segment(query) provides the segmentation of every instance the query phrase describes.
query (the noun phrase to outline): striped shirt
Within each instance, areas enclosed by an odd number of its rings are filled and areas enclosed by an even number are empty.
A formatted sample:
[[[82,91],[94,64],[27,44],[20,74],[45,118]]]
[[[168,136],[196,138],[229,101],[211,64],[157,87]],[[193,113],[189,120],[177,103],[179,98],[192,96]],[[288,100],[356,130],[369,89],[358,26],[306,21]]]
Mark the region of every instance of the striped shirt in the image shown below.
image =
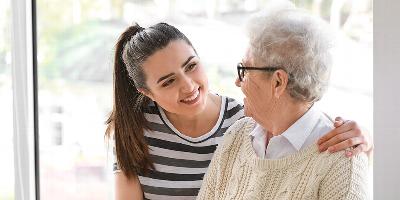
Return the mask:
[[[147,175],[139,174],[138,178],[141,184],[145,199],[159,200],[184,200],[195,199],[201,186],[203,177],[206,172],[218,143],[222,140],[224,134],[229,127],[236,121],[244,116],[243,107],[236,100],[226,97],[222,97],[220,114],[217,122],[211,131],[197,138],[193,138],[180,133],[170,122],[161,108],[153,103],[149,105],[149,109],[145,111],[145,116],[150,124],[150,130],[145,132],[145,138],[149,146],[151,159],[154,162],[155,170],[151,170]],[[114,171],[118,171],[118,166],[116,162],[114,164]]]

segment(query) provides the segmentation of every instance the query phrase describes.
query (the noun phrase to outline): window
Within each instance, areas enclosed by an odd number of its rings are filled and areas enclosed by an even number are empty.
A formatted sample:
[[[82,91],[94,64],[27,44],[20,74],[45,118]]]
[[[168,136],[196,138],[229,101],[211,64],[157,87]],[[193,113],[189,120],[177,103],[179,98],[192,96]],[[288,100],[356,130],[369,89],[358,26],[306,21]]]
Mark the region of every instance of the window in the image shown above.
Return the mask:
[[[145,27],[156,22],[164,21],[169,22],[178,28],[189,37],[207,68],[211,89],[218,93],[242,99],[241,91],[233,85],[236,75],[236,65],[244,53],[246,41],[242,26],[249,15],[263,8],[263,1],[249,0],[204,1],[190,0],[72,0],[37,0],[39,102],[40,168],[41,199],[112,199],[112,169],[107,163],[110,159],[107,155],[107,146],[104,141],[105,121],[112,107],[112,63],[114,46],[120,33],[135,20],[141,25]],[[348,1],[295,0],[296,5],[310,10],[332,24],[337,32],[337,45],[334,51],[335,58],[331,81],[331,87],[319,105],[331,116],[339,116],[355,120],[372,132],[372,0]],[[12,89],[6,82],[10,69],[7,60],[6,42],[0,42],[0,91],[2,96],[12,98],[7,93]],[[7,27],[2,20],[0,26],[4,34]],[[2,17],[8,12],[1,12]],[[8,8],[3,6],[0,11]]]

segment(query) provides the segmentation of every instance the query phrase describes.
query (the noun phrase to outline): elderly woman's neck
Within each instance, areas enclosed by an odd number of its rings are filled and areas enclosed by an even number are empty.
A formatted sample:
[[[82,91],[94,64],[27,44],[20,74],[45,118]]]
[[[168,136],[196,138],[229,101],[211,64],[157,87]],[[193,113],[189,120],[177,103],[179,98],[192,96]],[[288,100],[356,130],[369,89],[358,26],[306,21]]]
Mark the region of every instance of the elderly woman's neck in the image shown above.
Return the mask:
[[[304,102],[298,102],[293,101],[289,102],[282,102],[280,106],[279,105],[277,110],[276,114],[270,122],[265,125],[261,124],[264,128],[265,127],[268,132],[269,137],[276,136],[281,134],[285,131],[304,115],[312,106],[313,105],[312,103]]]

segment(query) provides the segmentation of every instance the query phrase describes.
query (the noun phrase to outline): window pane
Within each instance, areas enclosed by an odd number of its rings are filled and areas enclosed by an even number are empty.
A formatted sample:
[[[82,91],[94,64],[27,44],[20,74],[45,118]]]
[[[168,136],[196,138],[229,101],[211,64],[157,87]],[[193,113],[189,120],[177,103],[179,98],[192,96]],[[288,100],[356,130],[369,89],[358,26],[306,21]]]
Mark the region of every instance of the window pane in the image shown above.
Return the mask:
[[[373,126],[372,110],[373,108],[372,101],[373,88],[372,84],[373,76],[373,57],[372,44],[373,40],[372,33],[372,1],[368,0],[352,1],[333,1],[330,3],[314,0],[310,4],[308,0],[298,1],[298,6],[307,9],[320,16],[330,24],[335,33],[335,38],[333,52],[333,65],[332,69],[330,87],[327,92],[319,103],[323,110],[333,117],[337,116],[341,116],[347,119],[355,120],[372,134]]]
[[[0,66],[0,100],[1,98],[0,108],[1,112],[0,119],[2,130],[2,138],[0,141],[0,156],[2,159],[2,163],[0,166],[0,199],[10,200],[14,198],[14,160],[13,137],[13,99],[12,86],[11,57],[11,18],[11,1],[7,0],[0,0]]]
[[[107,15],[111,14],[111,2],[106,1],[78,0],[37,0],[38,32],[39,120],[40,146],[40,167],[41,199],[55,199],[64,200],[79,199],[110,199],[109,175],[106,163],[106,154],[103,136],[104,132],[104,122],[111,103],[111,86],[110,81],[112,76],[109,64],[114,40],[119,29],[118,24],[112,23]]]

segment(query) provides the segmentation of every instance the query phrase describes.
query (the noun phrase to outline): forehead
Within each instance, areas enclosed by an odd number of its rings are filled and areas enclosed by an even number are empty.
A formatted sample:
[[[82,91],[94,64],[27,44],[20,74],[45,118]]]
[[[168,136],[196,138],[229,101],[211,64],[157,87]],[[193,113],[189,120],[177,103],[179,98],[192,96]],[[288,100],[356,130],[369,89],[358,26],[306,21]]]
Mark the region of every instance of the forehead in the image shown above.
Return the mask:
[[[243,58],[242,59],[242,63],[247,67],[260,67],[265,65],[265,63],[262,58],[254,56],[253,49],[250,47],[248,47]]]
[[[196,55],[192,47],[183,40],[178,40],[174,41],[171,41],[165,48],[158,50],[152,55],[146,59],[142,66],[143,66],[143,70],[148,80],[153,79],[157,79],[160,77],[173,72],[181,67],[184,62],[191,56]]]

